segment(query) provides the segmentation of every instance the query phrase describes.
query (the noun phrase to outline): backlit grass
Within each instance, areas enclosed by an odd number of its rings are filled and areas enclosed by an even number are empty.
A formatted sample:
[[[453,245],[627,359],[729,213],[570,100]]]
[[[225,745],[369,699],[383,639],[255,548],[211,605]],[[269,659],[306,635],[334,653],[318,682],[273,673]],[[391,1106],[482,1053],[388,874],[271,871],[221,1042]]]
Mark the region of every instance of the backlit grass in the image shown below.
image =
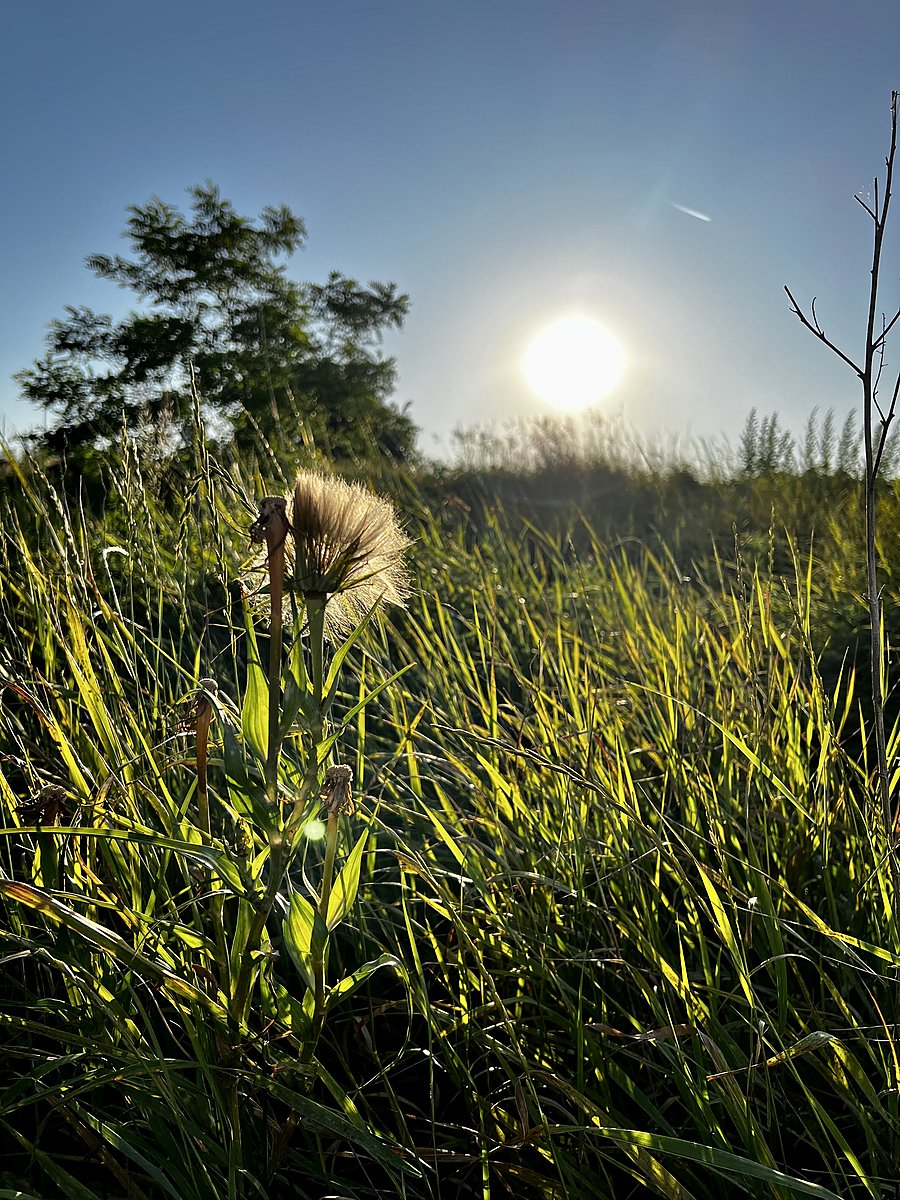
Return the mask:
[[[266,797],[260,667],[268,661],[268,625],[239,590],[255,502],[281,487],[244,469],[240,489],[204,470],[180,512],[150,497],[134,462],[124,463],[107,515],[84,515],[29,467],[3,516],[0,778],[4,1081],[0,1087],[0,1194],[48,1197],[345,1197],[892,1196],[898,1158],[898,953],[885,840],[871,794],[866,732],[853,667],[823,622],[854,611],[853,555],[837,540],[793,542],[774,524],[770,543],[685,561],[676,544],[605,540],[582,523],[543,533],[502,512],[478,518],[453,505],[432,516],[410,482],[404,492],[414,586],[408,609],[375,617],[343,658],[332,701],[333,757],[354,769],[355,812],[342,816],[334,870],[359,871],[358,888],[327,948],[328,1009],[314,1053],[306,1051],[304,958],[282,926],[294,893],[316,894],[327,843],[308,837],[252,938],[273,844],[255,809]],[[199,790],[195,695],[201,679],[217,683],[208,757],[209,830]],[[304,736],[302,721],[288,729],[278,778],[282,795],[303,786]]]

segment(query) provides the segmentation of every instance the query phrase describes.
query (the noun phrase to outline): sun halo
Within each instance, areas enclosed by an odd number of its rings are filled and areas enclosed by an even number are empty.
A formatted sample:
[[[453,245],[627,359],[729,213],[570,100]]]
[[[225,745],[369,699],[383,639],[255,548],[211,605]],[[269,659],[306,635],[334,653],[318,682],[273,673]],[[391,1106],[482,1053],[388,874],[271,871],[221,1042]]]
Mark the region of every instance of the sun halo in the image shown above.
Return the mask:
[[[613,390],[620,380],[626,365],[625,352],[621,342],[607,327],[595,319],[581,315],[571,315],[559,319],[544,327],[529,343],[521,363],[522,372],[528,384],[544,401],[557,407],[573,410],[580,409],[601,400]]]

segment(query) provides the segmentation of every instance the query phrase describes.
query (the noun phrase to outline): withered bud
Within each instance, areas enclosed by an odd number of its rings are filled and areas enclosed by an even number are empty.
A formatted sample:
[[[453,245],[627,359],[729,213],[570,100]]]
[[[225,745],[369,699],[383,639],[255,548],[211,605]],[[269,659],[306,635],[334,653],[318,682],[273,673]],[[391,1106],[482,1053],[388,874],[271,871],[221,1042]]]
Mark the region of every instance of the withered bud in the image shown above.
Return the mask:
[[[328,815],[338,815],[342,813],[352,813],[354,808],[352,793],[352,786],[353,774],[352,769],[346,765],[333,765],[326,770],[323,788],[320,793],[320,800],[325,804]]]
[[[262,499],[259,503],[259,515],[249,528],[250,541],[256,544],[266,543],[268,535],[274,533],[282,538],[286,535],[288,527],[286,498],[279,496],[269,496]]]
[[[69,812],[66,790],[58,785],[46,785],[35,796],[20,799],[17,804],[17,811],[22,822],[27,825],[55,825],[60,823],[60,818]]]
[[[249,860],[252,855],[254,847],[253,837],[248,824],[244,818],[238,818],[235,836],[235,851],[243,860]]]

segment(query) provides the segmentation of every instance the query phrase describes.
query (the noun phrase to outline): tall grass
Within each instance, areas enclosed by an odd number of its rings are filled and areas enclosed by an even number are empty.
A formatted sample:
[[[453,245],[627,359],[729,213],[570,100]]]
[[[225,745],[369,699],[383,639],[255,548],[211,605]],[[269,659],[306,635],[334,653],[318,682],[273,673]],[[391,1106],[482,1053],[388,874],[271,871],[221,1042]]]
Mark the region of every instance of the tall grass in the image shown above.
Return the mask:
[[[0,1087],[0,1195],[151,1198],[300,1197],[892,1196],[900,1147],[897,946],[883,833],[872,798],[868,742],[852,660],[824,644],[820,616],[857,605],[851,546],[772,535],[692,561],[674,544],[607,540],[582,521],[545,532],[500,512],[472,514],[453,503],[432,516],[410,481],[404,486],[416,581],[408,611],[374,619],[344,650],[333,696],[334,754],[356,774],[356,814],[342,819],[335,855],[359,872],[358,891],[331,936],[326,970],[334,994],[310,1063],[304,956],[279,933],[291,892],[318,889],[327,849],[308,837],[254,944],[248,936],[270,847],[253,813],[265,790],[265,723],[255,716],[268,627],[245,613],[238,587],[254,502],[274,488],[245,468],[239,490],[203,469],[179,514],[151,497],[134,461],[125,460],[106,516],[85,516],[33,469],[19,468],[21,495],[4,510],[0,738],[3,1083]],[[203,755],[197,752],[201,702],[216,705]],[[279,786],[297,786],[289,737]],[[252,764],[244,783],[245,809],[236,800],[236,763]],[[237,1009],[227,983],[252,973]]]

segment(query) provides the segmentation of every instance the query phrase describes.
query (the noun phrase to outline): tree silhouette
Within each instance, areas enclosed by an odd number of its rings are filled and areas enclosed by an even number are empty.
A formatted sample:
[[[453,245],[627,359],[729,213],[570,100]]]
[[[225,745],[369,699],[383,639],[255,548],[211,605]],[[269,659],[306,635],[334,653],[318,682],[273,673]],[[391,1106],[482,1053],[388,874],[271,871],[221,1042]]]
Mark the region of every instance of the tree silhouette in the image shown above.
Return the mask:
[[[191,216],[156,198],[130,209],[125,233],[133,256],[89,255],[85,264],[95,274],[133,292],[143,307],[118,321],[84,307],[67,307],[65,318],[51,323],[45,356],[16,376],[25,397],[45,409],[50,417],[46,429],[31,437],[38,447],[71,455],[115,437],[124,419],[132,432],[149,425],[175,445],[184,437],[191,413],[191,368],[202,399],[204,412],[226,436],[243,436],[250,430],[267,436],[311,438],[334,458],[367,457],[377,450],[402,459],[414,448],[415,428],[408,416],[387,402],[395,378],[394,361],[379,354],[380,337],[387,328],[401,326],[409,303],[392,282],[362,285],[336,271],[323,284],[299,283],[286,276],[286,260],[306,242],[306,226],[286,206],[266,207],[255,222],[237,214],[212,183],[190,188]]]

